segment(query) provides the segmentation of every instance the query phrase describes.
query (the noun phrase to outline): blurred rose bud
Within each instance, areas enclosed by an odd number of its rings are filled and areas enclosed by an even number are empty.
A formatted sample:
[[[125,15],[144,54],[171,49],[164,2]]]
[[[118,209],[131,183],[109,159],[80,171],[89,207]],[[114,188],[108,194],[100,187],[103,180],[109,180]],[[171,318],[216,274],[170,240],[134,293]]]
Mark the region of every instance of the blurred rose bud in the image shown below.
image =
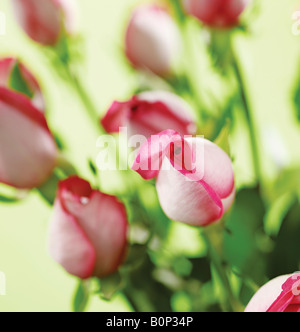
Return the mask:
[[[262,287],[254,296],[251,300],[246,308],[245,312],[300,312],[300,273],[296,273],[292,275],[286,275],[278,277],[272,280]]]
[[[205,24],[209,26],[224,28],[230,27],[238,25],[240,16],[251,0],[183,0],[185,9],[187,13],[197,18]]]
[[[114,102],[101,122],[105,130],[110,133],[118,133],[120,127],[127,127],[129,136],[138,135],[142,135],[148,138],[148,137],[164,130],[171,129],[175,130],[183,135],[194,135],[197,129],[196,124],[189,105],[182,99],[172,93],[163,91],[148,91],[133,97],[132,99],[126,102]]]
[[[35,108],[27,97],[2,87],[0,87],[0,182],[21,189],[29,189],[40,186],[48,177],[52,172],[56,164],[57,154],[57,149],[55,141],[51,133],[48,128],[46,120],[42,112]]]
[[[168,75],[171,71],[172,64],[180,52],[181,44],[180,35],[178,29],[170,15],[163,9],[154,5],[142,5],[133,12],[126,34],[125,47],[125,51],[128,58],[134,67],[152,72],[157,75],[164,76]]]
[[[152,136],[141,148],[137,156],[132,168],[136,171],[145,179],[157,178],[156,185],[160,203],[164,211],[169,218],[184,223],[195,226],[205,226],[218,221],[231,206],[235,197],[235,189],[233,169],[231,161],[227,154],[215,144],[200,137],[185,139],[177,133],[171,130],[167,130],[155,136]]]
[[[119,267],[125,257],[127,246],[127,231],[128,225],[125,207],[115,197],[104,194],[97,190],[93,190],[88,182],[77,177],[72,177],[64,181],[60,182],[56,200],[54,206],[54,212],[50,226],[49,243],[50,253],[54,260],[63,266],[67,272],[82,279],[86,279],[93,276],[101,278],[114,273]]]
[[[54,46],[58,41],[62,33],[73,34],[75,30],[76,10],[75,0],[12,0],[14,12],[19,25],[32,40],[43,45]]]
[[[45,108],[44,99],[39,85],[36,79],[32,74],[18,59],[14,58],[5,58],[0,60],[0,86],[22,93],[28,96],[31,100],[35,107],[39,108],[43,113]]]

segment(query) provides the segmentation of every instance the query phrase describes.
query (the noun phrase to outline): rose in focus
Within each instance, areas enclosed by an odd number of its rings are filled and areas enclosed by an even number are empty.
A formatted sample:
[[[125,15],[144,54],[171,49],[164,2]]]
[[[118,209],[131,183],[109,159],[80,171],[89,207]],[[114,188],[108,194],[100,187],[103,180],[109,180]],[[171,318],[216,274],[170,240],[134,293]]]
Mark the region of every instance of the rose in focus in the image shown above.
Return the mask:
[[[156,178],[156,187],[160,203],[162,208],[168,217],[174,220],[194,226],[206,226],[220,220],[225,212],[231,207],[235,197],[235,190],[234,175],[231,160],[223,150],[213,143],[200,137],[195,137],[186,139],[173,130],[167,130],[150,138],[143,145],[139,151],[132,168],[140,174],[146,180]]]

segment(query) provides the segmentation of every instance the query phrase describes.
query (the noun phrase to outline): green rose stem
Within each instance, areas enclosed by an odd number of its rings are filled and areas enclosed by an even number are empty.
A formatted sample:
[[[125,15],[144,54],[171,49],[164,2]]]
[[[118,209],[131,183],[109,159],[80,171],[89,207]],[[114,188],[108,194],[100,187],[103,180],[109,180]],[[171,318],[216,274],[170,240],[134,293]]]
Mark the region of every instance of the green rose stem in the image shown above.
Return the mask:
[[[194,99],[195,104],[197,108],[197,116],[200,123],[203,124],[203,122],[208,116],[206,109],[199,92],[199,86],[202,84],[199,84],[199,76],[195,77],[195,69],[194,71],[195,66],[192,64],[195,64],[193,51],[192,46],[189,40],[188,31],[188,27],[185,21],[182,25],[182,32],[184,43],[184,48],[186,51],[186,59],[188,59],[185,66],[187,85],[190,96]]]
[[[224,221],[222,221],[217,224],[212,225],[201,231],[201,235],[206,243],[208,251],[208,255],[217,274],[218,275],[226,293],[227,303],[223,303],[223,310],[226,311],[240,312],[244,309],[242,305],[234,295],[223,263],[221,258],[223,249],[224,225]]]
[[[83,104],[94,128],[100,134],[105,134],[105,130],[101,126],[97,108],[84,88],[78,77],[74,72],[72,67],[74,62],[69,43],[70,41],[67,36],[62,35],[60,42],[54,47],[47,48],[43,46],[41,49],[48,58],[52,61],[52,65],[56,72],[67,81],[79,97]],[[38,188],[36,189],[51,207],[54,203],[58,181],[62,180],[67,176],[79,174],[69,161],[66,160],[62,153],[60,153],[57,163],[57,167],[47,181]]]
[[[129,304],[132,308],[134,312],[140,312],[139,306],[139,302],[137,300],[135,295],[134,297],[134,291],[132,290],[128,290],[126,288],[123,292],[124,295]],[[141,302],[143,303],[143,299]]]
[[[171,0],[173,1],[168,1],[173,8],[175,15],[176,20],[180,29],[181,34],[184,46],[185,53],[183,56],[185,60],[184,63],[184,68],[185,74],[176,76],[172,82],[175,90],[179,90],[175,92],[181,93],[183,89],[189,94],[194,103],[197,110],[196,114],[199,124],[203,124],[209,115],[203,102],[199,92],[199,76],[195,77],[195,69],[194,71],[196,60],[195,62],[194,54],[191,43],[189,37],[187,20],[185,15],[182,10],[181,6],[180,1],[175,1]]]
[[[240,64],[235,53],[232,41],[231,42],[232,65],[239,87],[240,92],[241,100],[247,121],[249,130],[251,144],[253,164],[256,180],[260,185],[262,178],[260,165],[260,158],[258,142],[257,137],[257,132],[254,119],[247,96],[246,87],[244,81],[242,72],[240,68]]]
[[[74,72],[72,67],[74,60],[73,62],[72,52],[70,52],[69,41],[67,37],[63,37],[58,45],[54,48],[42,48],[46,56],[52,59],[52,64],[56,71],[67,81],[71,88],[73,88],[86,110],[86,113],[89,117],[90,121],[98,134],[106,134],[105,130],[101,126],[97,108],[86,91],[78,77]],[[40,186],[37,190],[49,205],[52,206],[54,202],[57,188],[57,183],[61,180],[70,175],[78,174],[75,168],[65,158],[61,152],[58,159],[57,166],[53,173],[45,183]]]
[[[125,296],[128,303],[132,308],[134,312],[138,313],[143,312],[157,312],[156,308],[155,307],[151,302],[149,298],[150,290],[148,290],[144,291],[142,288],[137,290],[136,289],[135,285],[132,285],[130,281],[128,282],[130,286],[125,288],[123,291],[124,296]]]
[[[100,123],[100,117],[98,113],[98,110],[91,98],[85,89],[77,74],[74,69],[78,62],[78,49],[83,46],[74,38],[69,37],[65,31],[62,31],[60,40],[55,47],[45,48],[42,49],[54,60],[53,65],[56,71],[64,77],[75,91],[80,98],[83,104],[84,105],[92,123],[96,130],[102,134],[106,133],[105,132]]]
[[[98,110],[96,106],[94,104],[89,95],[86,91],[81,82],[75,74],[71,70],[69,65],[66,66],[66,71],[71,85],[77,93],[86,109],[90,119],[92,123],[95,128],[100,134],[104,134],[106,133],[104,129],[102,127],[100,123],[100,115],[98,114]]]

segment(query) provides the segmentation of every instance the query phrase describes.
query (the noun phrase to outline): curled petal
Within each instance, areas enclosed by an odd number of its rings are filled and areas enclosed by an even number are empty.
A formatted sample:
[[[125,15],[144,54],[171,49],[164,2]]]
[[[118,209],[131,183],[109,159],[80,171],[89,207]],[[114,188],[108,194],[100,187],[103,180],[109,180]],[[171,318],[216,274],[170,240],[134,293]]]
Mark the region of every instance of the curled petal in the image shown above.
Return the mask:
[[[155,178],[158,174],[161,168],[163,160],[166,156],[170,150],[170,144],[179,141],[183,141],[182,137],[176,132],[172,130],[167,130],[155,135],[151,136],[142,146],[140,149],[132,167],[133,170],[138,172],[144,179],[149,180]]]

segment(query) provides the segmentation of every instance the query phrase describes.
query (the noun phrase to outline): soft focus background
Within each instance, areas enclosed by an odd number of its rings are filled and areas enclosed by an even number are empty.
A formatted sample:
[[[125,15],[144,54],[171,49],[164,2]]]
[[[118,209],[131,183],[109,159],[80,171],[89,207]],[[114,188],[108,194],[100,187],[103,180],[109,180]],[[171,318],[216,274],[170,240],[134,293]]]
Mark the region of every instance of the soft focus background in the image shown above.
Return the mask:
[[[242,61],[250,99],[255,113],[259,129],[261,153],[264,157],[263,167],[266,179],[271,179],[277,176],[272,154],[268,155],[266,151],[288,151],[287,156],[283,153],[281,160],[292,167],[300,163],[300,133],[295,116],[292,93],[300,70],[300,36],[292,35],[292,14],[300,3],[296,0],[261,0],[258,15],[250,25],[251,34],[241,37],[238,41],[239,55]],[[48,255],[45,241],[51,210],[36,194],[31,194],[25,201],[15,205],[0,205],[0,270],[6,274],[7,282],[7,296],[0,296],[0,311],[71,311],[71,300],[77,281],[62,270]],[[81,73],[83,81],[93,97],[101,115],[113,100],[127,99],[135,89],[136,76],[127,64],[122,54],[124,31],[130,12],[139,1],[132,0],[88,1],[80,0],[80,29],[84,42],[82,51],[85,57]],[[47,100],[49,125],[57,132],[66,143],[70,158],[88,180],[91,176],[87,162],[88,158],[95,161],[98,152],[96,146],[97,133],[93,131],[83,113],[80,101],[49,66],[46,59],[41,53],[38,46],[34,44],[23,34],[14,21],[9,0],[1,0],[0,8],[7,16],[6,36],[0,36],[0,56],[13,55],[20,56],[42,83]],[[251,182],[252,172],[243,140],[243,126],[235,130],[233,145],[238,186]],[[95,295],[89,303],[88,311],[124,311],[131,310],[125,299],[120,294],[110,303],[99,300]],[[207,56],[199,49],[197,55],[199,80],[208,87],[213,88],[215,80],[207,74]],[[177,224],[174,228],[174,236],[179,234],[177,227],[184,229],[185,238],[175,240],[174,249],[191,250],[188,229]],[[104,182],[106,191],[114,190],[117,179],[108,174]],[[280,134],[282,148],[271,137],[274,130]]]

